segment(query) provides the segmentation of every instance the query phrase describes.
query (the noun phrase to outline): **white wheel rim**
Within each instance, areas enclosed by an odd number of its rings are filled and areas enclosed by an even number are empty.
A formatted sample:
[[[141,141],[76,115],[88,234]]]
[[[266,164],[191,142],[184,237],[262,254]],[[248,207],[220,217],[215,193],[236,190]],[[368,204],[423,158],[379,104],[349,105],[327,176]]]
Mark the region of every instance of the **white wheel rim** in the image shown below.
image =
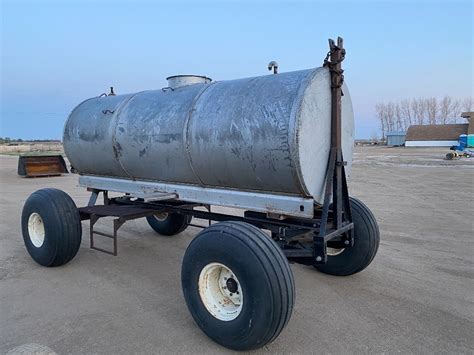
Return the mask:
[[[243,294],[240,283],[231,269],[224,265],[219,263],[210,263],[203,268],[199,277],[199,292],[202,302],[210,314],[222,321],[231,321],[237,318],[242,311],[243,301]]]
[[[45,235],[45,231],[43,222],[41,216],[37,213],[33,213],[29,216],[28,223],[28,231],[29,237],[33,245],[38,248],[42,246],[44,242]]]
[[[159,221],[161,222],[167,219],[168,215],[168,213],[166,212],[160,212],[162,213],[158,213],[154,214],[154,218]]]
[[[336,256],[344,252],[345,248],[339,248],[341,249],[327,247],[327,248],[326,252],[328,256]]]

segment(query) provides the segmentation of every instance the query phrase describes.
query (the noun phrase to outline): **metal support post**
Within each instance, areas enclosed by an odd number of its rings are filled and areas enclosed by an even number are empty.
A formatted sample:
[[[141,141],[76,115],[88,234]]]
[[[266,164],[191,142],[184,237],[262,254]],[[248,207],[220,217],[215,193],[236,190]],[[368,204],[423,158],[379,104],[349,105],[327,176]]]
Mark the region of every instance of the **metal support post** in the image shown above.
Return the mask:
[[[329,38],[329,45],[330,49],[324,61],[324,66],[328,67],[331,75],[331,143],[328,166],[326,177],[325,194],[321,219],[321,226],[319,232],[314,234],[314,254],[316,263],[322,263],[326,262],[326,235],[328,231],[328,227],[332,227],[336,231],[341,230],[344,244],[349,246],[353,244],[352,237],[352,227],[350,231],[344,229],[347,224],[352,222],[347,184],[344,166],[348,163],[343,160],[342,143],[342,126],[341,103],[343,94],[342,90],[343,78],[343,70],[341,64],[345,57],[345,50],[343,47],[343,39],[338,36],[337,43],[333,40]],[[331,217],[332,225],[328,226],[329,217]],[[331,215],[329,209],[332,199]]]

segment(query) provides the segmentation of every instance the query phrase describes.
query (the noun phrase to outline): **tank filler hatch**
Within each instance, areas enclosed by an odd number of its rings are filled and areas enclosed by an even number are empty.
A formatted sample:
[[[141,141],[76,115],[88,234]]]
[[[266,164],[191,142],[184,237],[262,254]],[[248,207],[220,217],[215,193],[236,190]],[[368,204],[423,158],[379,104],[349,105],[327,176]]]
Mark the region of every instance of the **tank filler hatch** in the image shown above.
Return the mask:
[[[195,75],[175,75],[165,78],[168,82],[168,87],[172,89],[173,90],[180,87],[197,84],[202,84],[209,83],[213,80],[210,78],[205,76]]]

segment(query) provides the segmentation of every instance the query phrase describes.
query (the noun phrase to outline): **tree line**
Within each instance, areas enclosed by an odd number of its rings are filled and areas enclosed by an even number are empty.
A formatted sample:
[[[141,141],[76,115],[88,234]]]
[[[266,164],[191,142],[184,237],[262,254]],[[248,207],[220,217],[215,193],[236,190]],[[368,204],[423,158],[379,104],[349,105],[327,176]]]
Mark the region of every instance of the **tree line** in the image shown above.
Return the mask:
[[[391,131],[406,131],[410,125],[439,124],[455,123],[464,122],[464,119],[460,117],[462,112],[471,111],[474,107],[474,97],[469,97],[462,99],[456,99],[449,96],[445,96],[440,99],[435,97],[425,98],[411,98],[398,101],[392,101],[377,103],[375,107],[377,118],[379,122],[383,138],[385,137],[385,133]]]
[[[26,142],[29,143],[33,142],[37,143],[56,142],[60,142],[60,140],[54,139],[20,139],[22,138],[16,139],[8,137],[0,137],[0,144],[20,143]]]

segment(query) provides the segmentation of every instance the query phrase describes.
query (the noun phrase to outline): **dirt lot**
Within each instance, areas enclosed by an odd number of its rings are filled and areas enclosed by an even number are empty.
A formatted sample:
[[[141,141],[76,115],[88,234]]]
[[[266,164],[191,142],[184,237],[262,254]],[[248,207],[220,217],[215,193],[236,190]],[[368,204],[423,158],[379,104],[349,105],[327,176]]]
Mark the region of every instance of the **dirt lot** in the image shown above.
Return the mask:
[[[360,198],[373,210],[378,219],[382,238],[379,252],[372,265],[361,273],[348,278],[332,277],[318,273],[311,267],[292,265],[296,281],[297,297],[293,315],[288,326],[277,340],[259,352],[298,353],[472,353],[474,349],[474,273],[473,262],[474,160],[444,161],[445,149],[357,147],[350,185],[351,194]],[[88,198],[87,192],[77,186],[77,175],[50,178],[24,179],[16,175],[17,157],[0,155],[1,204],[0,228],[0,354],[24,343],[42,343],[60,354],[109,353],[224,353],[228,351],[207,338],[194,323],[184,303],[180,286],[181,258],[190,240],[199,230],[193,226],[174,238],[158,237],[143,220],[129,222],[120,230],[119,257],[114,257],[89,249],[85,234],[80,252],[72,262],[63,267],[47,269],[36,265],[24,250],[20,229],[20,216],[23,203],[29,194],[40,187],[55,187],[68,191],[79,205],[84,205]],[[102,228],[110,228],[111,224],[102,223]],[[88,221],[82,224],[87,231]]]

